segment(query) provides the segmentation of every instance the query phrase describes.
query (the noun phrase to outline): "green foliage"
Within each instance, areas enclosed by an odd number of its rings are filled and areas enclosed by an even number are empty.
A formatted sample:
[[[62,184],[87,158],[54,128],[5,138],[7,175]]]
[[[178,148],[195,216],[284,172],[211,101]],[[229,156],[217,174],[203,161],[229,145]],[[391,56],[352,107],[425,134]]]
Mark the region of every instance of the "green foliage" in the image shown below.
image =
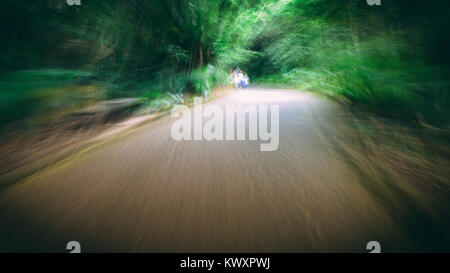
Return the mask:
[[[96,100],[102,89],[93,83],[90,72],[75,70],[28,70],[24,71],[7,73],[0,76],[0,125],[10,121],[21,120],[29,116],[34,115],[49,114],[79,107],[83,105],[90,100]]]
[[[448,28],[449,18],[445,13],[450,7],[449,2],[437,0],[404,2],[400,0],[385,1],[380,7],[366,5],[366,1],[352,0],[341,1],[327,0],[201,0],[107,1],[84,1],[81,7],[67,6],[64,1],[10,1],[4,4],[0,16],[0,25],[3,40],[0,44],[0,100],[2,111],[0,124],[33,115],[45,108],[39,105],[57,104],[54,99],[46,100],[43,94],[37,102],[34,95],[48,88],[58,89],[71,101],[82,101],[85,95],[68,95],[67,90],[84,93],[80,89],[66,88],[81,70],[90,73],[98,94],[89,96],[99,99],[138,96],[152,100],[179,93],[198,95],[210,92],[214,86],[226,83],[228,70],[238,67],[249,73],[252,82],[282,85],[321,92],[331,96],[342,97],[358,105],[364,105],[379,113],[407,115],[438,123],[448,121],[449,95],[450,55],[447,46],[450,39]]]
[[[449,20],[444,13],[449,4],[436,1],[429,5],[424,2],[406,6],[400,1],[385,2],[381,7],[376,8],[366,5],[364,1],[292,0],[294,1],[267,1],[237,17],[227,36],[229,40],[221,43],[226,45],[233,41],[230,49],[223,45],[223,55],[230,65],[238,66],[248,71],[254,82],[281,85],[321,92],[334,97],[342,97],[355,104],[365,106],[372,110],[382,114],[421,119],[431,123],[441,124],[448,121],[450,101],[448,94],[450,85],[448,56],[447,49],[440,46],[442,41],[449,40],[448,30],[443,25]],[[434,20],[438,29],[432,30],[428,27]],[[433,47],[438,51],[430,51]]]

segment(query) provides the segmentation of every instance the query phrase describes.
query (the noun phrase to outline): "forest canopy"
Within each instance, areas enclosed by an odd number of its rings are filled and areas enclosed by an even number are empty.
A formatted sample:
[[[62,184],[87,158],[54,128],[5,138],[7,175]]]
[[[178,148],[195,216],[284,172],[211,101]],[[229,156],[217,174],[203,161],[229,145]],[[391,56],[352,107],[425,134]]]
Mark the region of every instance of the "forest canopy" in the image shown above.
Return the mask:
[[[44,109],[79,107],[76,102],[92,101],[121,97],[142,97],[150,100],[172,93],[202,94],[212,90],[215,86],[226,84],[228,71],[237,67],[247,71],[253,83],[314,91],[364,107],[382,114],[405,116],[436,125],[444,124],[448,121],[450,59],[448,26],[450,5],[449,1],[429,0],[404,1],[400,0],[382,1],[380,6],[368,5],[367,0],[214,0],[127,0],[99,0],[81,1],[81,6],[70,6],[64,0],[30,1],[19,0],[3,3],[0,17],[2,37],[0,63],[0,104],[2,125],[12,120],[25,119]],[[75,84],[84,88],[65,88]]]

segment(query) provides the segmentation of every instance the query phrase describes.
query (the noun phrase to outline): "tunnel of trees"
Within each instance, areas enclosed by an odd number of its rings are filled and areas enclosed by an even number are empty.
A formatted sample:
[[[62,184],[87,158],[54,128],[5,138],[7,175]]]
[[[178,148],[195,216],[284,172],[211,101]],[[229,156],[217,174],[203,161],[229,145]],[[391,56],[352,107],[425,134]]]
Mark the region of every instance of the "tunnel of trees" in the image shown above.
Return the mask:
[[[367,0],[182,0],[97,0],[81,1],[81,6],[70,6],[63,0],[26,1],[3,1],[1,10],[0,105],[2,127],[12,121],[25,120],[37,114],[61,108],[71,109],[92,101],[121,97],[139,97],[150,100],[172,93],[199,94],[226,83],[229,70],[238,67],[249,73],[252,83],[314,91],[358,105],[379,113],[418,119],[434,126],[441,126],[448,121],[449,97],[450,52],[448,48],[450,39],[449,18],[450,2],[439,0],[384,0],[380,6],[368,5]],[[80,88],[66,88],[70,84]]]

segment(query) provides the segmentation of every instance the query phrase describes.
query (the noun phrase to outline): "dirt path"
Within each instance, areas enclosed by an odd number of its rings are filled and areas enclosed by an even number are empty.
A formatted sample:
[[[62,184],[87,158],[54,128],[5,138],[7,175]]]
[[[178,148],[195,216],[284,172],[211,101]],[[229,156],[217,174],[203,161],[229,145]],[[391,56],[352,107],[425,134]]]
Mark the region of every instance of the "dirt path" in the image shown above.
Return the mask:
[[[373,240],[381,242],[384,251],[416,251],[418,246],[406,228],[364,185],[361,176],[335,149],[335,141],[341,134],[351,134],[346,112],[334,104],[299,91],[250,89],[242,92],[236,92],[211,102],[222,107],[232,104],[276,104],[280,106],[280,141],[278,151],[261,153],[258,141],[174,141],[169,133],[175,119],[166,117],[112,139],[105,144],[70,157],[43,172],[37,174],[0,193],[0,251],[65,251],[67,241],[80,241],[83,251],[158,252],[315,252],[329,251],[366,252],[366,243]],[[346,143],[357,148],[358,143]]]

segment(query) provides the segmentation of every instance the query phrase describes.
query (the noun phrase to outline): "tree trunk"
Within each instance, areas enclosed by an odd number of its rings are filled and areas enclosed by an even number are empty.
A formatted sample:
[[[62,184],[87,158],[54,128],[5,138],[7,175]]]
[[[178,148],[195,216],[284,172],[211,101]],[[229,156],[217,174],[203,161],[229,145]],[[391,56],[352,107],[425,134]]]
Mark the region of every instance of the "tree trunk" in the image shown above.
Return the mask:
[[[349,27],[352,38],[353,44],[356,52],[359,56],[359,37],[357,27],[354,19],[353,12],[355,8],[355,2],[353,1],[348,1],[346,5],[349,18]]]
[[[203,45],[201,41],[199,44],[199,61],[198,68],[202,68],[203,64]]]

